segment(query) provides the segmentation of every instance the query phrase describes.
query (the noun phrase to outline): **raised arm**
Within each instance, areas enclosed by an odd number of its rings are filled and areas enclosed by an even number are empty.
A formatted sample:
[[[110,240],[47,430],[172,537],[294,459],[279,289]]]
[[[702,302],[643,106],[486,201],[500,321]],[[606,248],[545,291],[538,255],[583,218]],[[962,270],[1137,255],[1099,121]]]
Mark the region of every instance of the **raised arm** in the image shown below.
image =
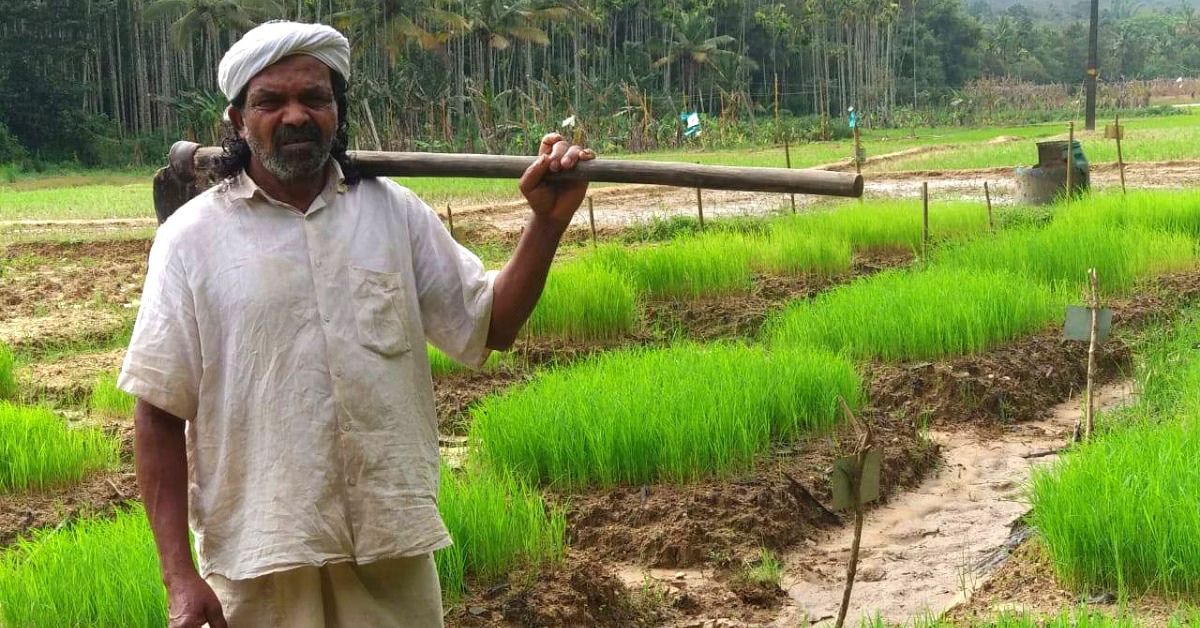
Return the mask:
[[[519,241],[513,256],[496,278],[487,346],[497,350],[506,350],[512,345],[520,329],[532,312],[544,288],[551,263],[561,239],[587,192],[587,182],[551,183],[542,180],[547,173],[573,169],[578,162],[595,158],[591,150],[572,145],[556,132],[544,136],[539,149],[539,159],[527,169],[519,184],[519,188],[531,207],[533,214]]]

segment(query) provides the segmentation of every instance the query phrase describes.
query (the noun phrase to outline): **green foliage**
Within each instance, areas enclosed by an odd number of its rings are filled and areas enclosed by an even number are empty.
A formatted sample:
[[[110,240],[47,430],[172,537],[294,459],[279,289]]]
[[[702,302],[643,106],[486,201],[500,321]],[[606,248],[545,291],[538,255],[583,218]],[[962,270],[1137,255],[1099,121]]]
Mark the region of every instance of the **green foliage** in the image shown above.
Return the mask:
[[[443,376],[468,370],[468,368],[451,358],[442,351],[431,345],[426,345],[427,355],[432,375],[436,377]],[[480,370],[486,372],[495,370],[502,367],[512,361],[512,353],[493,351],[484,363]]]
[[[89,406],[92,413],[109,418],[128,419],[132,417],[133,412],[136,401],[135,397],[117,387],[115,374],[103,374],[93,384],[90,397]]]
[[[58,628],[64,626],[89,626],[99,628],[146,628],[167,625],[166,594],[161,580],[157,553],[144,510],[138,506],[105,519],[84,519],[60,529],[49,529],[38,532],[0,554],[0,624],[29,628]]]
[[[956,247],[940,251],[934,257],[935,263],[948,267],[985,270],[992,269],[1005,270],[1040,281],[1067,284],[1078,287],[1087,286],[1086,270],[1096,267],[1102,293],[1118,294],[1128,291],[1137,278],[1192,266],[1195,261],[1195,244],[1188,236],[1158,232],[1136,227],[1116,229],[1107,226],[1084,228],[1054,225],[1040,230],[1025,229],[1006,232],[992,239],[978,240]]]
[[[565,513],[560,509],[547,506],[537,491],[506,473],[474,472],[456,473],[442,466],[438,506],[455,545],[439,551],[435,555],[443,592],[451,601],[459,598],[465,590],[465,579],[470,578],[486,583],[499,580],[518,568],[533,568],[561,560],[565,544]]]
[[[45,488],[81,480],[87,472],[114,466],[118,460],[118,447],[115,441],[97,430],[89,428],[69,428],[63,420],[48,409],[36,407],[22,407],[0,400],[0,492]]]
[[[1058,207],[1056,221],[1067,228],[1122,229],[1133,227],[1141,227],[1189,235],[1194,238],[1200,238],[1200,194],[1195,190],[1131,190],[1126,196],[1116,192],[1094,194],[1078,202]]]
[[[1033,520],[1061,578],[1075,587],[1137,593],[1149,589],[1169,594],[1195,594],[1200,591],[1200,512],[1194,506],[1194,497],[1200,489],[1200,468],[1194,462],[1200,454],[1200,361],[1194,349],[1200,341],[1200,313],[1194,310],[1185,315],[1174,330],[1157,336],[1139,350],[1137,380],[1142,393],[1136,406],[1104,417],[1107,430],[1075,448],[1050,468],[1035,472],[1032,481]]]
[[[814,346],[859,357],[877,357],[887,360],[923,359],[980,352],[1023,334],[1036,331],[1061,315],[1067,296],[1038,282],[1002,272],[973,271],[939,268],[926,271],[890,271],[834,289],[811,300],[796,302],[767,323],[767,335],[773,346]]]
[[[725,344],[706,346],[683,344],[664,349],[625,349],[599,355],[576,364],[543,372],[527,385],[485,399],[473,410],[470,442],[484,467],[506,470],[538,482],[562,486],[637,484],[661,480],[684,482],[712,474],[727,474],[745,469],[774,442],[788,441],[838,423],[837,397],[844,397],[854,408],[862,400],[861,381],[849,362],[822,351],[781,349],[772,352],[759,347]]]
[[[557,337],[578,340],[613,339],[633,331],[639,316],[637,297],[633,288],[623,275],[602,264],[579,261],[564,263],[551,268],[544,291],[524,329],[527,334],[542,337]]]
[[[830,210],[801,214],[781,219],[777,230],[797,230],[831,239],[846,240],[854,250],[863,251],[909,250],[917,251],[921,248],[923,227],[922,207],[920,201],[895,201],[885,200],[866,203],[850,202],[839,205]],[[988,231],[986,210],[981,204],[958,201],[932,203],[929,212],[931,238],[938,241],[964,238]]]
[[[0,401],[7,399],[15,399],[19,390],[15,375],[15,356],[11,349],[4,343],[0,341]]]
[[[752,276],[750,262],[753,251],[748,240],[727,234],[703,234],[696,236],[681,238],[663,244],[632,248],[616,245],[599,246],[591,256],[594,263],[630,279],[639,292],[651,297],[692,297],[746,291],[750,289]]]

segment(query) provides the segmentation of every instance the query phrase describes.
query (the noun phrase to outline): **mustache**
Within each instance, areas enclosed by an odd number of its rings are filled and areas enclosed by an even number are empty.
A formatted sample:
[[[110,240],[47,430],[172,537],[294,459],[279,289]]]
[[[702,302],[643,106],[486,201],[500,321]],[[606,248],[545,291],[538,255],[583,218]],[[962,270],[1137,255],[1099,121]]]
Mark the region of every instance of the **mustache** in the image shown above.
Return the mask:
[[[315,123],[309,122],[301,126],[282,126],[277,129],[273,135],[273,142],[276,148],[277,148],[293,143],[309,141],[316,143],[320,143],[321,139],[321,134],[320,130]]]

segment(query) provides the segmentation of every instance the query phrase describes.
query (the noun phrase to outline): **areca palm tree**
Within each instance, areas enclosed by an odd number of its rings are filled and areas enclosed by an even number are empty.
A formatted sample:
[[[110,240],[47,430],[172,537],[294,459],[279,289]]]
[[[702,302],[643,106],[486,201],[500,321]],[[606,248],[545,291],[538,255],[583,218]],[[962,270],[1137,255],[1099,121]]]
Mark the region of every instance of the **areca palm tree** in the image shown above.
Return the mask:
[[[677,63],[681,63],[684,72],[683,91],[685,98],[690,97],[696,86],[696,79],[700,70],[706,68],[718,68],[718,62],[731,60],[741,55],[724,48],[736,42],[736,39],[728,35],[709,35],[713,29],[714,20],[707,10],[698,10],[691,12],[676,12],[670,39],[662,56],[654,62],[653,67],[664,69],[664,90],[669,94],[671,89],[671,67]]]
[[[220,33],[225,32],[250,30],[259,22],[271,17],[284,17],[285,10],[278,0],[156,0],[145,8],[144,18],[151,21],[171,20],[170,33],[176,46],[182,48],[190,45],[197,35],[203,34],[210,66],[208,75],[215,81],[215,72],[221,58]]]

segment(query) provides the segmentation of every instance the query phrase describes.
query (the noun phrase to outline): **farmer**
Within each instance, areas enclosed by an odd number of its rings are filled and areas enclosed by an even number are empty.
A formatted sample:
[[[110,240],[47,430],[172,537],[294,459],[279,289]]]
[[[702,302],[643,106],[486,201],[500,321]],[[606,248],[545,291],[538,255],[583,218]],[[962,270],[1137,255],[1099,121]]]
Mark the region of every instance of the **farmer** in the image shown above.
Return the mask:
[[[468,365],[482,365],[490,349],[508,349],[537,301],[561,237],[586,192],[586,183],[555,184],[544,181],[546,173],[569,169],[595,155],[552,134],[543,137],[538,158],[518,183],[533,212],[512,258],[499,273],[487,273],[479,259],[456,243],[427,204],[391,180],[361,178],[346,158],[350,51],[347,39],[328,26],[274,21],[253,29],[229,50],[219,65],[219,86],[232,105],[226,110],[237,137],[227,138],[220,183],[185,205],[160,228],[153,245],[141,304],[119,385],[137,397],[135,448],[138,481],[159,554],[172,627],[441,626],[441,594],[432,554],[451,543],[438,512],[438,428],[425,341]],[[189,523],[200,568],[194,567],[188,539]]]

